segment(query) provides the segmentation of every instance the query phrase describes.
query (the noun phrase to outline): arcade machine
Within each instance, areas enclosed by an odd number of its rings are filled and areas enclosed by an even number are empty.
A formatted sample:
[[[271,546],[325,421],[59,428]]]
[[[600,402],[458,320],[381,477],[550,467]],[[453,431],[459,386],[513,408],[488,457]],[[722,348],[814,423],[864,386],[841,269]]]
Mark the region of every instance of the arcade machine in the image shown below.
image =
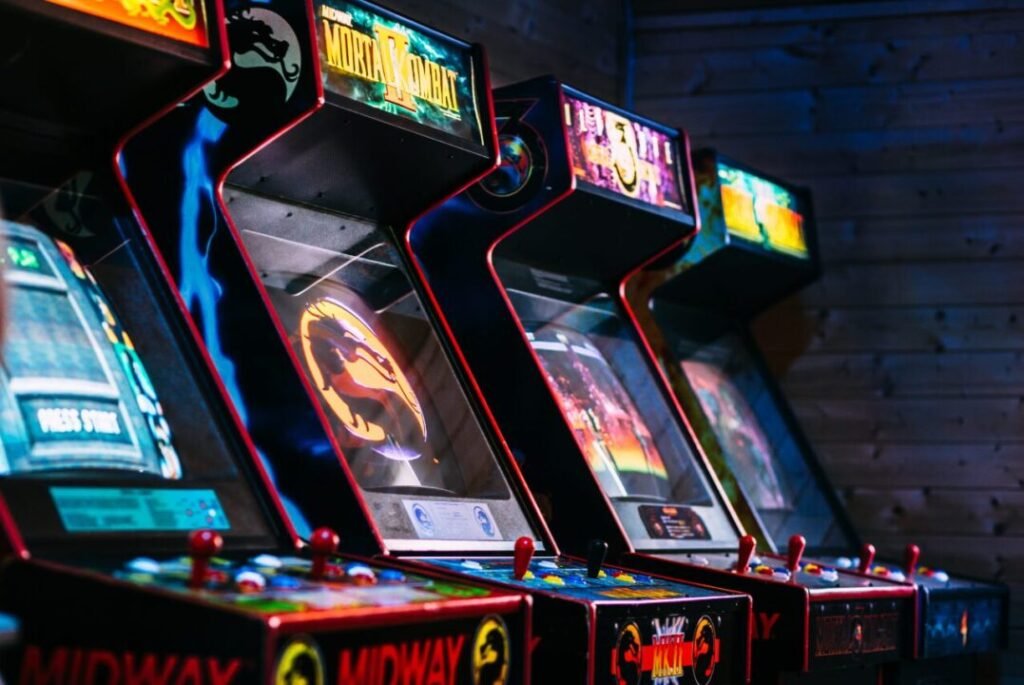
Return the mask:
[[[432,673],[436,682],[484,682],[479,675],[521,660],[529,639],[529,598],[361,560],[334,556],[335,533],[318,528],[307,555],[298,551],[291,531],[184,315],[117,182],[119,139],[139,123],[194,91],[223,68],[223,11],[219,2],[146,4],[134,14],[112,2],[1,2],[0,184],[6,219],[0,222],[6,322],[0,381],[0,543],[0,610],[21,620],[20,647],[0,657],[0,674],[8,684],[177,682],[198,684],[378,682],[395,666]]]
[[[919,565],[919,548],[909,544],[904,563],[875,562],[873,545],[860,545],[856,533],[778,386],[774,382],[747,326],[752,317],[815,279],[819,272],[809,195],[709,150],[693,156],[704,229],[684,256],[673,264],[650,268],[637,282],[644,284],[628,296],[674,389],[745,527],[758,535],[768,549],[778,552],[789,536],[800,532],[808,541],[807,553],[818,563],[856,571],[867,576],[904,580],[916,586],[919,600],[918,654],[924,661],[901,667],[901,679],[972,681],[973,654],[997,651],[1006,645],[1008,590],[1004,586],[950,576],[941,570]]]
[[[233,64],[228,75],[131,141],[125,155],[128,182],[138,205],[297,529],[308,533],[310,520],[336,526],[346,548],[403,559],[408,568],[431,569],[527,591],[534,596],[538,645],[532,653],[535,678],[597,683],[665,659],[677,669],[699,667],[729,683],[746,680],[749,597],[605,567],[600,543],[585,563],[560,556],[513,469],[497,457],[502,448],[463,387],[416,266],[409,256],[407,227],[415,216],[494,169],[497,150],[483,51],[368,3],[331,0],[315,5],[314,35],[296,28],[287,33],[262,3],[229,7],[228,28]],[[273,34],[254,49],[252,21],[269,26]]]
[[[497,90],[495,95],[503,164],[492,175],[423,218],[413,232],[413,250],[490,407],[560,545],[582,554],[594,536],[607,541],[629,566],[747,592],[754,597],[755,616],[752,670],[755,681],[772,682],[783,672],[794,678],[817,674],[827,681],[875,681],[876,665],[912,654],[913,589],[880,579],[862,577],[802,562],[802,540],[794,537],[786,562],[755,558],[754,540],[743,532],[698,449],[616,298],[625,278],[650,257],[678,250],[696,229],[686,136],[546,78]]]

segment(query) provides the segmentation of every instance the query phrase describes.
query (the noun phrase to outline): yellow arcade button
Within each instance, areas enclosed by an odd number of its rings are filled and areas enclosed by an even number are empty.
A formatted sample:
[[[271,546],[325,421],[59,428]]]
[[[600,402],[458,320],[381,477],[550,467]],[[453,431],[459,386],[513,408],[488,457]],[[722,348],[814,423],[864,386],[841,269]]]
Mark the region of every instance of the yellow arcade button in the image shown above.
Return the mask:
[[[543,579],[544,582],[554,585],[563,586],[565,585],[564,581],[561,577],[554,575],[546,575]]]
[[[532,571],[527,570],[524,574],[523,576],[523,580],[531,580],[535,578],[535,576],[532,572]]]
[[[632,584],[636,582],[635,578],[631,575],[626,573],[622,573],[614,577],[615,579],[621,582],[628,583]]]

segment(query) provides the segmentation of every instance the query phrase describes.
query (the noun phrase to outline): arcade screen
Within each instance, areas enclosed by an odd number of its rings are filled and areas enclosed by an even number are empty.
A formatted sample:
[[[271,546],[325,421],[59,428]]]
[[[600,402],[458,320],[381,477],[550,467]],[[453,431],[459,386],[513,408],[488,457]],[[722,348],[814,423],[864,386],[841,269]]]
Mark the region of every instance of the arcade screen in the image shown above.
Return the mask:
[[[509,289],[509,293],[550,385],[584,455],[637,547],[656,549],[714,548],[735,545],[736,534],[660,390],[657,378],[648,367],[638,345],[607,295],[598,295],[576,305],[535,292]]]
[[[371,221],[291,205],[230,188],[233,217],[243,229],[244,244],[259,271],[297,359],[331,426],[334,442],[344,456],[390,548],[396,549],[507,549],[520,535],[532,535],[531,528],[482,430],[389,237]]]
[[[791,534],[803,534],[812,548],[847,547],[836,524],[831,507],[811,471],[789,424],[780,411],[765,374],[737,334],[729,332],[712,340],[698,343],[684,338],[677,339],[680,367],[712,435],[701,436],[702,442],[713,439],[747,502],[754,508],[762,524],[777,546],[784,546]]]
[[[6,322],[0,367],[0,487],[25,533],[59,538],[62,533],[177,532],[206,527],[246,534],[264,532],[255,519],[238,507],[248,504],[259,507],[245,488],[207,402],[188,371],[193,362],[173,345],[174,337],[145,276],[132,238],[96,198],[80,190],[88,179],[81,177],[55,193],[0,180],[0,196],[5,198],[11,220],[0,220],[0,257],[5,293]]]
[[[793,192],[776,183],[739,168],[723,163],[718,163],[717,173],[721,196],[722,212],[725,224],[730,233],[750,241],[761,244],[767,249],[803,259],[809,258],[809,254],[799,197]]]

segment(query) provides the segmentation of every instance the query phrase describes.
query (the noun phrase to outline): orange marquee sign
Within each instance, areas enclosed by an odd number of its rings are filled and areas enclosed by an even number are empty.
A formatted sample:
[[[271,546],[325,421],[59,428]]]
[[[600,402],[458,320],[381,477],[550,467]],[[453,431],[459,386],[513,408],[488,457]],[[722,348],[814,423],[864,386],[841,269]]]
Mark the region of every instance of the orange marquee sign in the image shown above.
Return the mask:
[[[155,34],[179,41],[202,47],[208,46],[205,19],[201,0],[45,0],[48,2]]]

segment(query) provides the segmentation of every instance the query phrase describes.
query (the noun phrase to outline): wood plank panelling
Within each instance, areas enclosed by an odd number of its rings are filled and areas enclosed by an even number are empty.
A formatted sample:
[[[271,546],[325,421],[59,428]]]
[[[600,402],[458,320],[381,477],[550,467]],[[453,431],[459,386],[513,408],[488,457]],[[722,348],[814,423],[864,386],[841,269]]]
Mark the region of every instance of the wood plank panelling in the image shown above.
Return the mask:
[[[616,100],[619,90],[620,41],[624,8],[619,0],[517,0],[513,2],[480,2],[472,0],[388,0],[386,6],[470,42],[480,42],[487,48],[494,84],[498,86],[546,74],[556,74],[568,83],[606,99]]]
[[[890,556],[899,556],[908,538],[920,543],[929,562],[952,570],[1005,580],[1013,589],[1013,644],[1024,653],[1024,191],[1024,4],[996,0],[916,0],[912,2],[844,2],[687,12],[669,0],[636,0],[635,107],[643,113],[689,130],[696,146],[713,145],[735,157],[810,187],[814,195],[824,273],[820,282],[766,313],[755,323],[756,334],[830,476],[863,533]],[[1003,659],[1004,681],[1024,684],[1024,663],[1019,655]]]

